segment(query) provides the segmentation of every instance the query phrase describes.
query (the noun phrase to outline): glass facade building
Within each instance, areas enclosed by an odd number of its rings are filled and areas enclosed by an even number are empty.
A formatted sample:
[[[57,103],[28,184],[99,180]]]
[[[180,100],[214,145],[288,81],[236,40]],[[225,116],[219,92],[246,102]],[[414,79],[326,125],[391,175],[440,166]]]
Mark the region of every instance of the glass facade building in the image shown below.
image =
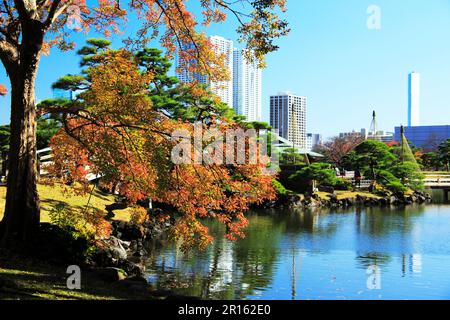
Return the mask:
[[[445,125],[441,126],[427,126],[405,127],[405,135],[408,140],[415,146],[424,149],[426,152],[435,150],[441,143],[450,138],[450,125]],[[401,127],[395,127],[395,141],[400,141]]]

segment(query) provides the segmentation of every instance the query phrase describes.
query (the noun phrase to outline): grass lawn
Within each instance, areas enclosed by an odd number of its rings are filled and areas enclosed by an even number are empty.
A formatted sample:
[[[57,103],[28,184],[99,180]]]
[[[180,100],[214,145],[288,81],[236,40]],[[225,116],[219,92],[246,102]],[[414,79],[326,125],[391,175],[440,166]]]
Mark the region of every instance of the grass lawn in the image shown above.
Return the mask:
[[[338,200],[340,200],[348,198],[356,198],[359,194],[359,196],[363,196],[369,198],[373,198],[380,199],[380,197],[370,193],[366,192],[362,192],[342,191],[337,191],[334,193],[336,193]],[[317,192],[320,198],[328,200],[330,199],[330,194],[325,192]]]
[[[16,258],[6,257],[0,251],[0,299],[62,299],[89,300],[134,299],[149,299],[149,295],[137,292],[124,287],[118,283],[110,284],[98,279],[92,271],[82,270],[81,280],[82,284],[82,291],[72,291],[66,288],[67,275],[64,267],[46,264],[45,262],[29,260],[25,258]],[[63,192],[63,188],[57,185],[53,186],[39,185],[38,190],[41,200],[41,221],[49,222],[49,212],[57,205],[63,203],[72,208],[86,207],[90,195],[80,196]],[[106,205],[114,202],[114,196],[95,190],[90,200],[90,205],[104,211]],[[6,193],[6,187],[0,187],[0,221],[3,217]],[[115,219],[122,220],[129,220],[128,210],[117,210]],[[2,283],[5,279],[13,282],[19,287],[15,289],[2,287]]]
[[[5,262],[0,256],[0,299],[48,300],[145,300],[150,299],[150,295],[142,292],[129,289],[118,283],[111,284],[98,279],[92,271],[85,270],[81,269],[81,290],[69,290],[66,284],[68,276],[64,267],[49,265],[42,262],[30,261],[23,259],[9,259]],[[16,288],[2,287],[2,280],[13,281],[17,287]]]
[[[76,208],[85,207],[88,203],[89,199],[89,195],[85,195],[81,196],[70,193],[64,193],[62,187],[58,185],[51,186],[45,185],[38,185],[38,190],[41,200],[41,222],[49,222],[49,217],[48,213],[59,204],[64,204],[69,207]],[[90,200],[90,205],[101,210],[105,210],[105,205],[114,203],[114,196],[102,192],[96,189],[93,194]],[[6,195],[6,186],[0,186],[0,220],[3,218]],[[129,220],[128,208],[124,210],[117,210],[113,212],[116,214],[115,219],[120,220]]]

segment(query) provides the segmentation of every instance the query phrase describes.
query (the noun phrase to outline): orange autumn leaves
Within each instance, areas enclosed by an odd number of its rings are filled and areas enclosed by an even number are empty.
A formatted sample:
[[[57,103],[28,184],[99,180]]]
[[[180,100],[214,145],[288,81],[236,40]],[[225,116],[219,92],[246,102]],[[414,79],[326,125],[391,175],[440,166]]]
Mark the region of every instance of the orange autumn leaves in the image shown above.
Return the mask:
[[[170,214],[177,218],[171,234],[176,239],[182,240],[184,247],[206,247],[213,239],[202,222],[204,218],[215,218],[227,227],[227,238],[234,240],[244,237],[244,230],[248,223],[244,215],[249,206],[276,197],[272,185],[272,176],[266,174],[264,164],[231,165],[216,165],[189,164],[175,165],[171,160],[171,153],[177,141],[171,139],[172,131],[183,129],[187,132],[193,133],[193,124],[168,117],[162,112],[154,109],[148,96],[148,87],[154,76],[153,71],[140,71],[134,56],[122,49],[102,56],[95,67],[89,69],[91,84],[89,89],[80,94],[84,106],[65,120],[65,129],[52,139],[52,146],[55,156],[55,164],[51,172],[67,181],[74,181],[87,185],[86,179],[89,174],[101,175],[103,184],[125,196],[131,205],[147,198],[170,205],[173,209]],[[227,129],[237,125],[222,119],[203,126],[203,131],[214,127],[223,132]]]
[[[4,85],[0,84],[0,96],[4,96],[6,95],[8,91],[6,87]]]

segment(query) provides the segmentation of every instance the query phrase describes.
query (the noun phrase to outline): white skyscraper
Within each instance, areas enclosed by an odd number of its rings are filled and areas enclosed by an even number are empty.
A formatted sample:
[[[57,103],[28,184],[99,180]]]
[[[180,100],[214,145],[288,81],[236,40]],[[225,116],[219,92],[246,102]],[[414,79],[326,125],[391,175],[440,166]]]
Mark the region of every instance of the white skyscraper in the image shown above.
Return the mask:
[[[262,121],[262,70],[258,67],[256,62],[250,63],[245,57],[245,50],[235,49],[234,54],[233,90],[234,92],[233,106],[237,114],[246,116],[247,121]]]
[[[211,91],[215,94],[220,97],[221,101],[228,104],[231,108],[233,105],[233,41],[219,36],[211,36],[209,39],[213,46],[214,52],[218,55],[224,55],[224,64],[229,73],[230,77],[229,81],[214,82],[207,78],[207,76],[190,73],[184,70],[183,65],[179,58],[177,58],[177,68],[183,71],[177,73],[177,77],[181,83],[189,83],[195,80],[202,84],[208,85]]]
[[[408,89],[409,87],[408,94],[408,126],[411,127],[416,126],[420,126],[420,74],[415,72],[409,73]]]
[[[303,149],[307,148],[306,120],[307,98],[305,97],[297,96],[289,93],[283,93],[276,96],[270,96],[270,123],[273,128],[281,137],[290,141],[298,148]]]
[[[211,36],[210,40],[214,47],[214,50],[217,55],[224,55],[225,59],[224,64],[227,69],[228,69],[230,77],[228,81],[215,82],[211,82],[210,85],[211,91],[215,94],[220,97],[222,102],[227,103],[231,107],[233,107],[233,45],[233,41],[224,38],[219,36]]]

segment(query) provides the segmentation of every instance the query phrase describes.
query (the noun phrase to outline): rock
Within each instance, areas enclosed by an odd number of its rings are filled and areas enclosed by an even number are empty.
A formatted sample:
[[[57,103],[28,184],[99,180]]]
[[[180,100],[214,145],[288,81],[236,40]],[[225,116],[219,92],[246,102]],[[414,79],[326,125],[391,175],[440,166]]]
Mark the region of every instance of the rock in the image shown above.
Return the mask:
[[[142,266],[138,264],[128,260],[119,260],[117,264],[117,266],[125,271],[130,277],[134,277],[138,276],[142,277],[144,274],[145,270],[144,266]]]
[[[333,194],[334,194],[335,190],[333,187],[327,186],[319,186],[318,189],[319,191],[328,193]]]
[[[17,283],[10,279],[0,276],[0,291],[4,290],[5,289],[11,289],[15,290],[19,288],[18,287]]]
[[[365,196],[357,195],[356,198],[356,203],[360,204],[364,204],[366,200],[366,197]]]
[[[143,240],[134,240],[136,241],[132,241],[129,249],[131,253],[134,257],[142,257],[147,255],[148,253],[142,241]]]
[[[336,194],[333,193],[329,195],[330,201],[332,203],[338,203],[338,198]]]
[[[101,240],[100,249],[100,251],[104,250],[109,257],[109,255],[114,259],[127,259],[127,254],[126,250],[123,245],[123,241],[115,237],[110,237],[109,239],[105,239]]]
[[[347,205],[348,206],[354,206],[356,201],[356,199],[354,198],[348,198],[346,199]]]
[[[127,289],[128,290],[134,290],[132,291],[147,293],[149,287],[147,282],[145,278],[139,277],[132,277],[134,278],[129,278],[119,281],[119,285]]]
[[[143,226],[134,225],[134,224],[122,221],[118,222],[116,222],[116,221],[112,223],[113,229],[113,235],[125,241],[141,240],[145,238],[146,232],[146,228]]]
[[[148,285],[148,283],[147,279],[146,279],[142,276],[136,276],[126,279],[127,281],[132,282],[136,282],[134,283],[138,282],[141,283]]]
[[[199,297],[186,296],[178,295],[171,295],[166,298],[166,300],[171,301],[198,301],[203,300]]]
[[[423,196],[418,196],[417,198],[417,202],[421,204],[425,202],[426,202],[427,199]]]
[[[98,275],[101,280],[108,282],[115,282],[124,280],[127,278],[127,274],[124,270],[117,268],[107,267],[109,268],[105,268],[98,271]]]

